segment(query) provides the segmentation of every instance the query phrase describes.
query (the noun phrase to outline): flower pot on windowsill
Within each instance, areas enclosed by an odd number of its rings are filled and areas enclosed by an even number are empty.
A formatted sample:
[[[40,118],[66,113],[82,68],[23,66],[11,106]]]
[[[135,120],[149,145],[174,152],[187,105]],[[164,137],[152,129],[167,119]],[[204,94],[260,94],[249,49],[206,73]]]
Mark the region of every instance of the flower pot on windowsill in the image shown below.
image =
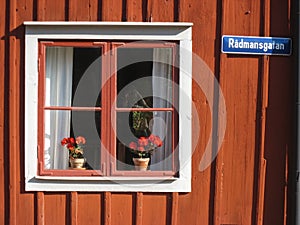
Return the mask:
[[[134,166],[135,164],[135,169],[139,171],[147,171],[148,166],[150,158],[133,158]]]
[[[80,170],[80,169],[84,170],[85,169],[85,165],[86,159],[84,158],[70,158],[69,160],[71,168],[72,169],[76,169]]]
[[[82,144],[83,146],[86,142],[85,138],[81,136],[79,136],[75,138],[73,137],[67,137],[62,139],[61,141],[61,145],[66,147],[68,149],[69,155],[69,159],[70,169],[85,169],[85,164],[86,160],[83,156],[83,149]]]

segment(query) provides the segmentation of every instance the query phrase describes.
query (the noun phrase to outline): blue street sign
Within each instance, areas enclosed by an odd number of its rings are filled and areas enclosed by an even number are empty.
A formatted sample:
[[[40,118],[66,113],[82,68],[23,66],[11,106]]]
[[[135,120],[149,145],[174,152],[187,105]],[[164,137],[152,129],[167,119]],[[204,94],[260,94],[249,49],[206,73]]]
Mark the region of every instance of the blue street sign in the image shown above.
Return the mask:
[[[221,50],[223,53],[240,54],[244,54],[267,55],[283,55],[287,56],[291,55],[291,51],[292,43],[291,38],[268,37],[245,36],[240,36],[222,35],[222,46]]]

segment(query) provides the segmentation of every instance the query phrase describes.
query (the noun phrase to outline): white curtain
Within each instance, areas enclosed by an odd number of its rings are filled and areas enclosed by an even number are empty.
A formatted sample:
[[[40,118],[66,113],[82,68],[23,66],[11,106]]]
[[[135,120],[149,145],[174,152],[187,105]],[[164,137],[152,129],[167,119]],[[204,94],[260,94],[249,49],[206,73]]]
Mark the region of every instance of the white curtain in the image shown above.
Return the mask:
[[[69,47],[46,47],[46,52],[46,106],[71,106],[72,90],[72,79],[73,57],[73,48]],[[44,155],[45,169],[67,169],[68,165],[68,152],[65,147],[61,146],[60,141],[64,138],[70,136],[70,128],[71,112],[64,110],[45,110],[45,144]]]
[[[154,48],[153,55],[153,69],[152,74],[153,96],[153,108],[168,108],[172,106],[172,48]],[[164,142],[163,146],[156,151],[154,153],[151,158],[151,170],[172,170],[172,113],[163,111],[156,112],[153,113],[152,129],[152,133],[159,136]]]

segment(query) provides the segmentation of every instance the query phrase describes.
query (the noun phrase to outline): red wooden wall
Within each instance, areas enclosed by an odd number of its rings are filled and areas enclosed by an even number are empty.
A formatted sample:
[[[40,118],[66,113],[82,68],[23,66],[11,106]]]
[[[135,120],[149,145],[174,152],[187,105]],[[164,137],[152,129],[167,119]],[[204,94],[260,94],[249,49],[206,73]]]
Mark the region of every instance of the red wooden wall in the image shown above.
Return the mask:
[[[86,224],[124,225],[128,224],[145,225],[173,224],[218,225],[283,225],[292,220],[289,211],[292,192],[288,185],[288,170],[295,147],[295,120],[294,109],[295,95],[293,63],[294,57],[268,56],[232,56],[220,53],[220,39],[222,34],[245,35],[278,36],[288,37],[293,35],[293,3],[289,0],[245,0],[241,1],[223,0],[0,0],[0,7],[2,11],[0,15],[0,84],[0,224],[52,225],[67,224],[75,225]],[[192,193],[79,193],[75,192],[69,193],[24,192],[24,185],[24,30],[23,21],[176,21],[193,22],[193,52],[203,59],[218,79],[225,98],[227,110],[227,128],[223,144],[217,158],[209,168],[202,172],[198,170],[200,160],[204,152],[214,121],[202,90],[194,83],[193,88],[193,100],[197,107],[201,125],[200,138],[194,137],[197,146],[192,159]],[[196,74],[197,65],[193,65]]]

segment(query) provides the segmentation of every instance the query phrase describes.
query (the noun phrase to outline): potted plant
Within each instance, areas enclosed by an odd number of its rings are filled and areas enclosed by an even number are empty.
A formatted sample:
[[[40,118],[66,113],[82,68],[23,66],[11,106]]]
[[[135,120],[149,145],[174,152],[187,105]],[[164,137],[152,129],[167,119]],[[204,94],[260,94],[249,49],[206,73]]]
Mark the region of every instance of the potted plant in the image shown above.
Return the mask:
[[[152,133],[151,132],[149,128],[149,124],[150,122],[153,118],[153,112],[149,111],[142,111],[138,109],[149,108],[150,108],[146,101],[146,99],[142,98],[131,108],[137,109],[130,112],[130,125],[132,133],[137,137],[148,136]]]
[[[79,136],[76,138],[71,137],[63,138],[61,141],[61,145],[66,147],[68,149],[69,155],[69,161],[72,169],[84,169],[84,165],[86,160],[84,157],[83,152],[83,146],[86,142],[85,138],[81,136]]]
[[[138,142],[131,142],[129,145],[130,151],[136,156],[138,156],[132,159],[137,170],[143,170],[143,171],[147,170],[150,158],[148,156],[153,154],[154,150],[155,150],[163,145],[163,143],[159,136],[156,136],[152,134],[148,137],[141,137],[136,141]]]

